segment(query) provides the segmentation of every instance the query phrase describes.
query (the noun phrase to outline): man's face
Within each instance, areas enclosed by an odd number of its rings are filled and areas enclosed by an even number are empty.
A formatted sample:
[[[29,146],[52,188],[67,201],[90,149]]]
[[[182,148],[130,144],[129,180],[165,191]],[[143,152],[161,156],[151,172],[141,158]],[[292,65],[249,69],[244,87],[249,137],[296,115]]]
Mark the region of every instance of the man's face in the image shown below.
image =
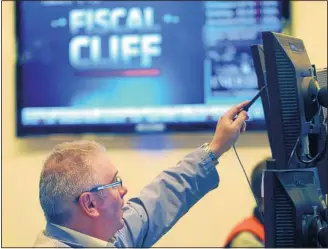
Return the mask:
[[[122,208],[124,204],[123,196],[127,193],[127,189],[123,186],[121,187],[115,187],[102,190],[96,193],[97,202],[98,210],[100,214],[99,218],[99,222],[103,224],[103,228],[107,227],[111,230],[115,230],[115,232],[119,230],[123,227],[123,213]],[[95,166],[97,176],[103,186],[110,183],[113,183],[117,181],[118,172],[115,166],[111,162],[106,152],[100,152],[97,156],[93,162]]]

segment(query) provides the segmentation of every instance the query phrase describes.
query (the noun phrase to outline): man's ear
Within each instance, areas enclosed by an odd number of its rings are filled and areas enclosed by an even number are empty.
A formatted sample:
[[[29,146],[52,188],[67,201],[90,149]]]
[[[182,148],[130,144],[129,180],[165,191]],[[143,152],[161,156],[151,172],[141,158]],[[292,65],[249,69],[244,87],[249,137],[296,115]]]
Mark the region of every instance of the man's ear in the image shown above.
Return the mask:
[[[96,200],[95,199],[90,192],[86,192],[80,195],[79,202],[80,206],[85,214],[90,217],[92,218],[96,218],[100,215],[98,211],[97,204]]]

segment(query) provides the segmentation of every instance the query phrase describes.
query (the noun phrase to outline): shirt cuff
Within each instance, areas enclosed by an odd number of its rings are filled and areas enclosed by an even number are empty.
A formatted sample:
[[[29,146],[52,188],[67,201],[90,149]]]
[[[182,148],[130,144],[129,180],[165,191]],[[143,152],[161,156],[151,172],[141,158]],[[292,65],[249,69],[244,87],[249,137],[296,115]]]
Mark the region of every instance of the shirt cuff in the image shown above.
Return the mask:
[[[211,171],[216,170],[216,165],[219,163],[218,160],[213,160],[213,159],[208,153],[203,150],[204,149],[200,147],[198,148],[197,148],[196,152],[199,156],[201,158],[201,162],[200,165],[206,172],[207,173]]]

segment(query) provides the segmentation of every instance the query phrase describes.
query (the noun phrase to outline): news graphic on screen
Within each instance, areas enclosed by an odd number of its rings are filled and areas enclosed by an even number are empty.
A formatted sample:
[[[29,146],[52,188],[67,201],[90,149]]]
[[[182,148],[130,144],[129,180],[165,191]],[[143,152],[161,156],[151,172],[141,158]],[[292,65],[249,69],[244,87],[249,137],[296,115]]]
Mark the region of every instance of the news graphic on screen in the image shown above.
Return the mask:
[[[89,132],[134,132],[192,130],[205,129],[214,126],[218,118],[230,107],[242,101],[250,99],[257,93],[257,78],[253,67],[250,46],[261,42],[260,33],[265,30],[281,32],[283,27],[282,7],[280,1],[231,1],[216,2],[196,1],[189,2],[175,1],[170,2],[133,1],[16,1],[16,20],[18,49],[17,64],[17,132],[19,136],[38,134]],[[264,117],[261,103],[257,101],[249,111],[250,123],[264,124]]]

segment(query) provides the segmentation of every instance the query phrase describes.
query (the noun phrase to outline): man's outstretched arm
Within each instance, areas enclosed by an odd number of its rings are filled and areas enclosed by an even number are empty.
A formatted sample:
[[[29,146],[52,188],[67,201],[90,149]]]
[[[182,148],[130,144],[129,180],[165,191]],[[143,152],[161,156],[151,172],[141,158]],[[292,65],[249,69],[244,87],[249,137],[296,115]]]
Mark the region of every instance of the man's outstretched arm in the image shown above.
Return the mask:
[[[215,133],[211,142],[207,148],[199,148],[188,155],[174,167],[164,171],[142,190],[139,196],[128,201],[124,209],[124,214],[125,226],[116,235],[117,241],[115,245],[119,247],[150,247],[155,243],[199,200],[210,191],[218,186],[219,181],[219,177],[215,166],[219,157],[228,150],[235,142],[239,136],[240,132],[245,129],[244,122],[247,118],[247,114],[243,112],[236,117],[241,108],[249,102],[245,102],[230,109],[219,121]]]

